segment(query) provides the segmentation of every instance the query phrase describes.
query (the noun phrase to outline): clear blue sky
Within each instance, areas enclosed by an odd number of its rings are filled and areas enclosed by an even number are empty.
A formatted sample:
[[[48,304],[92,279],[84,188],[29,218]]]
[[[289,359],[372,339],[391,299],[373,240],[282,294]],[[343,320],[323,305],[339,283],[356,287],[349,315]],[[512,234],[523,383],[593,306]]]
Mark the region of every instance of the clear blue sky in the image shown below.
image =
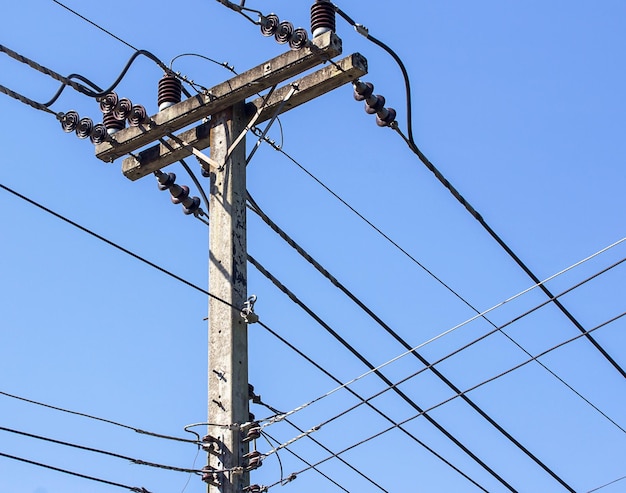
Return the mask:
[[[397,52],[406,65],[412,82],[415,142],[541,280],[624,238],[626,131],[624,1],[500,1],[378,2],[364,0],[336,4]],[[0,189],[1,275],[0,391],[166,435],[185,436],[183,426],[207,420],[207,297]],[[282,116],[284,150],[389,236],[432,273],[482,312],[534,284],[435,178],[391,129],[379,129],[346,86]],[[201,222],[183,215],[150,176],[132,183],[121,174],[121,160],[109,165],[95,159],[91,143],[63,133],[55,118],[0,94],[1,134],[0,182],[203,288],[207,287],[208,230]],[[248,168],[248,188],[270,216],[413,347],[421,344],[476,315],[461,300],[362,221],[280,153],[263,145]],[[597,408],[593,407],[534,362],[467,394],[489,415],[577,492],[587,492],[626,475],[626,381],[584,337],[544,356],[540,361]],[[226,61],[242,72],[288,49],[260,35],[258,28],[214,0],[171,2],[77,2],[66,4],[140,49],[147,49],[166,62],[184,52]],[[0,43],[62,74],[78,73],[105,87],[115,79],[134,51],[49,0],[32,0],[4,5]],[[248,250],[372,363],[379,366],[405,350],[253,215],[249,213]],[[206,458],[192,444],[176,443],[0,395],[0,426],[186,469],[203,467]],[[482,490],[396,428],[344,454],[344,459],[388,492],[473,492]],[[198,476],[161,470],[0,431],[0,452],[157,493],[200,493],[206,489]],[[558,492],[567,490],[458,398],[429,414],[519,492]],[[250,327],[250,380],[267,404],[286,412],[337,387],[331,380],[257,325]],[[364,373],[367,368],[249,265],[249,293],[258,295],[256,310],[263,322],[344,382]],[[525,353],[499,332],[440,364],[439,369],[462,391],[529,359]],[[561,301],[587,330],[625,312],[625,267],[621,264],[568,294]],[[122,489],[0,457],[0,493],[112,492]],[[406,132],[406,104],[401,73],[390,57],[337,18],[345,54],[360,52],[370,61],[366,77],[397,111],[400,128]],[[506,328],[508,334],[533,356],[581,333],[550,304]],[[507,491],[503,485],[420,416],[406,425],[407,430],[489,492]],[[364,405],[320,430],[315,437],[335,453],[383,430],[390,424]],[[0,53],[0,84],[42,102],[54,95],[59,83]],[[116,91],[156,113],[156,86],[162,70],[146,59],[138,59]],[[624,243],[547,283],[558,294],[626,257]],[[494,328],[478,319],[420,349],[429,361],[437,360]],[[349,408],[358,400],[343,390],[292,417],[297,425],[306,430]],[[424,409],[455,395],[428,371],[399,387]],[[247,6],[308,28],[310,2],[248,0]],[[227,71],[198,57],[177,59],[173,68],[209,88],[231,76]],[[626,322],[622,318],[592,334],[621,367],[626,367]],[[319,467],[347,491],[382,491],[336,459]],[[488,314],[496,326],[506,323],[547,299],[536,289]],[[94,101],[68,89],[52,108],[60,113],[73,109],[99,123],[101,115]],[[316,472],[310,470],[279,490],[301,493],[343,491]],[[390,391],[371,402],[398,423],[417,412]],[[424,367],[414,357],[406,357],[382,370],[394,383]],[[280,480],[280,465],[273,455],[252,476],[252,482],[268,486]],[[312,463],[330,455],[305,438],[290,449]],[[370,375],[352,387],[365,398],[386,387]],[[307,467],[285,450],[279,454],[285,476]],[[283,422],[266,429],[282,443],[299,433]],[[171,166],[181,184],[192,184],[179,164]],[[626,479],[598,491],[605,493],[625,491]],[[271,413],[253,405],[257,418]],[[264,453],[271,447],[260,439],[258,449]],[[268,134],[281,142],[277,125]]]

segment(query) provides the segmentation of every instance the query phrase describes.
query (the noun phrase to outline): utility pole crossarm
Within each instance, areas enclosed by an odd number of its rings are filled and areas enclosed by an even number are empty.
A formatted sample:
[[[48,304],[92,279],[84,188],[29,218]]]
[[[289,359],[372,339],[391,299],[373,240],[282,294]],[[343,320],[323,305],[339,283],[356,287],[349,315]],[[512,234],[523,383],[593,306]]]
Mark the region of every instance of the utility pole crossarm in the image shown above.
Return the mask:
[[[312,42],[313,46],[297,51],[286,52],[260,65],[211,88],[206,93],[191,97],[164,110],[151,117],[151,124],[132,127],[121,130],[115,134],[114,141],[98,144],[95,150],[97,158],[109,163],[124,155],[134,151],[188,125],[192,124],[206,117],[224,110],[241,101],[257,93],[286,80],[341,54],[342,46],[341,39],[333,33],[329,32],[315,38]]]
[[[261,109],[261,114],[256,123],[257,125],[273,117],[283,101],[287,92],[295,85],[298,89],[281,109],[280,114],[285,112],[361,77],[367,73],[367,61],[362,55],[355,53],[343,59],[328,65],[319,70],[299,79],[276,90],[267,101],[261,96],[247,104],[248,112],[253,113]],[[122,171],[125,176],[133,181],[143,177],[155,171],[192,155],[190,148],[203,149],[209,146],[211,122],[207,122],[187,131],[181,133],[174,139],[166,140],[166,145],[162,144],[154,146],[142,151],[138,155],[138,159],[132,156],[123,160]],[[187,146],[179,144],[183,141]]]

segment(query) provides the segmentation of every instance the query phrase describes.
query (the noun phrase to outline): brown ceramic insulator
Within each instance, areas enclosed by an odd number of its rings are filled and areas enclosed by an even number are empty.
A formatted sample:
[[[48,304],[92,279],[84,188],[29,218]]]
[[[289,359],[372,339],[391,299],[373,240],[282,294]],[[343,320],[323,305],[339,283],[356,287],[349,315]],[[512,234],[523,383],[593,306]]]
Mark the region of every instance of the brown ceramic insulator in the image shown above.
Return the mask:
[[[336,30],[336,18],[334,5],[330,1],[324,0],[317,0],[311,8],[311,31],[314,38],[328,31],[335,32]]]
[[[182,83],[178,78],[171,74],[166,74],[159,80],[158,87],[158,105],[160,111],[181,101],[182,99]]]

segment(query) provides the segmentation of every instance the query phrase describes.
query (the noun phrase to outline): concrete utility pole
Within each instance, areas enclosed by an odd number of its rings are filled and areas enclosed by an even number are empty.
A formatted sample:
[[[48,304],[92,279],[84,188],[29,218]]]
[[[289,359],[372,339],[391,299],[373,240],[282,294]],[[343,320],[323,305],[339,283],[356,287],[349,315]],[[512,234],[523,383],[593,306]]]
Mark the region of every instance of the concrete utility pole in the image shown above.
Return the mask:
[[[244,131],[246,122],[243,102],[212,117],[211,134],[212,159],[220,163],[225,162],[224,169],[211,173],[210,214],[209,284],[211,293],[235,307],[242,308],[247,296],[246,197],[246,167],[245,138],[227,157],[226,154],[234,139]],[[209,371],[208,375],[209,391],[208,414],[209,423],[221,424],[244,423],[249,421],[248,397],[248,361],[247,326],[239,311],[214,298],[209,298]],[[208,434],[217,440],[214,453],[209,453],[209,466],[218,471],[240,467],[244,464],[244,455],[249,451],[241,440],[241,430],[208,425]],[[218,474],[216,476],[220,486],[209,486],[209,491],[229,492],[239,492],[248,485],[247,474]]]
[[[240,312],[247,298],[246,191],[246,157],[244,136],[254,119],[256,125],[366,74],[367,62],[360,54],[353,54],[273,91],[270,97],[260,97],[246,104],[245,100],[259,92],[283,82],[327,61],[341,53],[341,40],[331,31],[312,39],[312,45],[298,51],[290,51],[272,59],[201,94],[176,104],[151,117],[149,123],[118,131],[110,141],[96,145],[96,156],[107,163],[164,138],[163,142],[123,160],[122,171],[130,180],[136,180],[192,154],[200,157],[203,166],[211,175],[210,201],[209,280],[210,293],[216,297],[209,300],[209,359],[208,438],[209,464],[206,477],[209,493],[241,493],[249,484],[247,468],[249,462],[243,456],[248,452],[239,425],[249,422],[247,324]],[[178,135],[171,133],[208,117],[209,121]],[[211,147],[210,160],[199,150]]]

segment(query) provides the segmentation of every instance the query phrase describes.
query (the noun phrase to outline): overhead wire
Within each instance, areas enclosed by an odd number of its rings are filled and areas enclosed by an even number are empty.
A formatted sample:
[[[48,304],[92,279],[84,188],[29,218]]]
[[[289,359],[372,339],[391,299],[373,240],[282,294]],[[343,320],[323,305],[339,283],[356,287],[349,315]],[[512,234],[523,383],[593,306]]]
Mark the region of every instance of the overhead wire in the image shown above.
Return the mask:
[[[87,475],[63,469],[39,462],[0,452],[0,456],[51,470],[73,476],[78,477],[96,482],[129,490],[136,493],[150,493],[148,490],[142,487],[135,487]]]
[[[428,367],[422,368],[404,377],[392,385],[396,387],[405,383],[423,373],[431,367],[438,365],[478,343],[484,340],[488,337],[530,315],[551,302],[551,300],[546,300],[541,303],[533,307],[498,327],[494,330],[489,331],[432,362]],[[589,282],[619,266],[626,261],[626,256],[624,258],[599,271],[561,292],[558,297],[565,296]],[[325,422],[326,424],[339,418],[391,390],[390,386],[377,392],[361,402],[354,405]],[[604,416],[610,421],[624,433],[624,429],[608,416]],[[530,359],[525,362],[523,366],[531,361],[537,361],[539,356],[532,357],[529,353]],[[460,390],[456,392],[456,396],[462,397],[463,393]],[[582,337],[582,334],[576,337]]]
[[[467,393],[485,385],[510,373],[551,352],[563,346],[571,343],[583,337],[585,334],[579,334],[550,348],[527,360],[501,373],[463,391],[462,393]],[[458,398],[461,394],[456,394],[445,400],[402,421],[400,424],[404,425],[433,410]],[[344,449],[337,454],[340,455],[345,453],[387,433],[397,427],[391,426]],[[626,312],[624,312],[588,330],[587,332],[593,332],[626,316]],[[335,458],[335,456],[330,456],[314,464],[316,467],[327,461]],[[303,469],[294,474],[299,475],[309,469]],[[322,425],[318,425],[315,430],[321,429]],[[273,484],[268,487],[268,489],[277,485]]]
[[[187,280],[129,250],[110,240],[75,222],[31,199],[0,183],[0,188],[46,212],[69,224],[94,237],[146,264],[154,268],[180,282],[240,312],[241,307],[237,307],[225,300],[201,288]]]
[[[280,153],[312,179],[376,232],[406,257],[473,311],[477,314],[481,313],[478,309],[457,291],[444,281],[385,233],[340,196],[291,155],[266,136],[263,140],[273,148]],[[541,361],[537,361],[538,366],[539,365],[591,407],[624,432],[623,428],[618,425],[597,406]],[[503,331],[502,334],[521,350],[530,356],[529,352],[515,340]],[[482,315],[482,319],[495,328],[496,324],[485,315]],[[256,136],[260,136],[260,131],[255,131]]]
[[[257,323],[267,332],[308,362],[336,383],[342,385],[341,381],[327,370],[264,323],[261,320]],[[483,491],[488,492],[487,490],[468,475],[413,434],[401,426],[397,428],[404,433],[415,442],[462,476]],[[397,424],[394,420],[355,391],[349,387],[344,387],[347,391],[389,422],[395,425]],[[286,417],[285,422],[288,422]]]
[[[81,450],[95,453],[112,457],[119,459],[126,460],[133,464],[168,470],[178,472],[199,474],[203,471],[192,469],[182,468],[155,463],[154,463],[112,452],[80,445],[43,436],[29,433],[22,431],[0,426],[0,431],[2,431],[56,444]]]
[[[366,358],[341,336],[326,323],[291,291],[257,261],[250,255],[248,255],[249,262],[262,274],[267,278],[282,292],[302,309],[333,337],[369,369],[373,373],[387,385],[392,385],[390,380]],[[425,414],[425,419],[490,474],[504,486],[511,491],[516,491],[511,485],[461,442],[436,420],[432,416]],[[398,395],[409,405],[419,412],[421,408],[415,401],[398,388],[394,388],[394,392]]]
[[[102,422],[118,427],[130,430],[140,434],[176,441],[196,444],[198,442],[182,438],[166,435],[148,431],[111,420],[80,412],[75,411],[48,404],[38,401],[13,394],[0,390],[0,395],[53,410]]]
[[[128,250],[76,223],[29,198],[1,184],[0,188],[4,189],[19,198],[54,216],[108,244],[162,272],[190,287],[208,296],[213,297],[234,309],[240,312],[240,307],[236,307],[222,299],[213,295],[200,287],[172,273],[153,263],[148,261]],[[148,435],[191,443],[198,444],[198,440],[191,440],[157,434],[136,428],[113,421],[74,411],[46,404],[0,391],[1,396],[2,395],[45,407],[72,414],[108,423],[114,425],[129,429],[136,432]],[[259,322],[264,328],[277,336],[282,341],[286,341],[279,336],[259,320]],[[351,468],[362,475],[366,476],[346,461],[342,461]],[[450,465],[466,477],[468,477],[455,467],[456,466]],[[372,483],[384,491],[376,482]],[[189,431],[186,426],[184,431]],[[474,482],[470,477],[470,481]]]
[[[266,136],[262,139],[275,150],[280,152],[288,159],[316,182],[369,226],[437,282],[477,314],[481,312],[465,298],[429,269],[354,208],[313,174],[292,156],[284,151],[281,146],[278,146]],[[536,362],[540,366],[587,404],[623,432],[626,431],[596,405],[541,361]],[[529,356],[531,355],[527,350],[506,332],[500,331],[504,336],[522,351]],[[263,213],[260,217],[275,231],[280,235],[286,235],[283,230],[277,231],[275,223],[270,224],[267,220],[271,221],[267,215]],[[495,328],[498,326],[483,313],[482,319]],[[251,202],[250,208],[253,212],[258,213],[256,209],[261,210],[256,202]],[[294,245],[291,245],[292,239],[284,238],[290,245],[298,250]],[[261,131],[255,131],[255,135],[259,136]]]
[[[376,371],[386,367],[405,357],[411,353],[467,325],[477,319],[532,291],[538,287],[538,285],[534,285],[502,301],[488,309],[446,330],[416,346],[375,367],[332,390],[285,414],[285,416],[289,416],[345,388],[370,375]],[[607,251],[626,241],[626,237],[579,261],[549,277],[542,282],[548,282],[585,263]],[[542,307],[553,301],[550,299],[537,306]],[[499,327],[496,328],[488,333],[491,334],[497,332]],[[622,262],[618,262],[607,269],[615,267]],[[424,367],[419,371],[425,371]],[[595,278],[594,274],[590,279]]]
[[[252,209],[264,222],[305,259],[321,274],[342,292],[403,347],[410,351],[413,347],[385,322],[369,307],[358,298],[326,269],[289,236],[274,222],[269,218],[252,198],[248,191],[248,199],[253,205]],[[557,474],[501,425],[471,399],[463,394],[462,399],[493,427],[554,479],[567,489],[573,491]],[[455,392],[460,392],[459,388],[439,370],[432,365],[423,355],[416,351],[409,353],[414,356],[424,365],[429,368],[432,373],[447,386]]]
[[[514,261],[535,283],[539,283],[539,277],[521,259],[503,239],[492,229],[486,221],[466,199],[449,181],[433,163],[427,158],[414,141],[412,126],[412,118],[411,87],[408,72],[400,57],[387,45],[371,35],[363,25],[358,24],[339,8],[335,5],[336,12],[356,29],[358,33],[381,48],[391,56],[400,68],[404,79],[407,105],[407,137],[402,133],[396,122],[391,126],[405,141],[412,152],[417,155],[420,160],[435,176],[438,180],[454,197],[479,223],[485,230]],[[626,378],[626,372],[596,339],[587,333],[585,337],[619,373],[622,377]],[[567,308],[555,299],[554,304],[569,321],[582,333],[586,332],[582,325]],[[539,287],[548,298],[553,298],[552,293],[544,284]]]

